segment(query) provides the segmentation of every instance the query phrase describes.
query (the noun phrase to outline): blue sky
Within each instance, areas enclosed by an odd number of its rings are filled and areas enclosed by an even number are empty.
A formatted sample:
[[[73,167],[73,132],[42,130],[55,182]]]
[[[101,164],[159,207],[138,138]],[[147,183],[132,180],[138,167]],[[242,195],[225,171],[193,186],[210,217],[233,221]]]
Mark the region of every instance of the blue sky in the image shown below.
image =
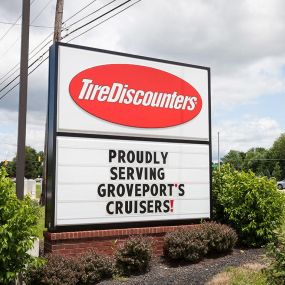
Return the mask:
[[[184,62],[211,67],[212,79],[212,106],[213,158],[217,159],[217,132],[220,131],[221,145],[222,156],[231,149],[244,150],[258,146],[269,147],[285,130],[285,2],[281,0],[212,0],[176,0],[143,0],[132,7],[76,39],[70,43]],[[48,66],[46,61],[29,77],[27,143],[39,150],[43,150],[44,127],[47,97],[47,82]],[[18,89],[16,88],[0,102],[0,160],[12,158],[16,153]],[[44,25],[44,28],[30,28],[30,51],[52,32],[55,4],[56,0],[35,0],[31,8],[31,18],[34,25]],[[4,55],[0,60],[0,77],[19,62],[20,48],[20,26],[15,26],[0,42],[0,54]],[[0,21],[15,22],[21,11],[21,0],[2,0],[0,4]],[[64,21],[89,2],[89,0],[65,1],[63,17]],[[105,4],[107,0],[97,0],[81,14],[66,22],[65,27]],[[119,0],[112,5],[92,16],[95,17],[124,1]],[[0,23],[0,38],[7,30],[9,26]],[[38,58],[48,47],[42,47],[34,58]],[[63,36],[73,29],[63,31]],[[71,40],[70,36],[62,41]],[[75,24],[73,28],[81,24]]]
[[[275,118],[276,121],[280,122],[280,126],[281,125],[285,126],[285,122],[284,105],[281,104],[284,102],[284,97],[285,95],[281,93],[277,94],[271,94],[267,96],[263,96],[254,102],[244,105],[240,105],[237,111],[237,107],[233,110],[224,110],[220,113],[214,113],[213,118],[217,124],[221,123],[222,121],[226,120],[230,117],[232,119],[237,120],[249,114],[256,117],[270,117]]]

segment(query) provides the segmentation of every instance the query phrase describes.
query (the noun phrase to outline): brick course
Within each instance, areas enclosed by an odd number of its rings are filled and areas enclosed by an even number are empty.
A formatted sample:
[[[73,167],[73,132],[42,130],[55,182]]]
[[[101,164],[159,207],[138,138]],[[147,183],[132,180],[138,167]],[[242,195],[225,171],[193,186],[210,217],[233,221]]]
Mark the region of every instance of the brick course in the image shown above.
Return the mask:
[[[185,225],[181,226],[165,226],[153,227],[133,228],[121,229],[99,230],[86,231],[66,232],[60,232],[56,233],[48,232],[44,232],[44,252],[68,256],[72,256],[80,254],[91,249],[95,249],[97,253],[112,255],[120,244],[130,236],[143,235],[152,238],[154,253],[156,255],[162,255],[163,251],[163,239],[166,233],[174,231],[183,228],[192,228],[196,225]]]

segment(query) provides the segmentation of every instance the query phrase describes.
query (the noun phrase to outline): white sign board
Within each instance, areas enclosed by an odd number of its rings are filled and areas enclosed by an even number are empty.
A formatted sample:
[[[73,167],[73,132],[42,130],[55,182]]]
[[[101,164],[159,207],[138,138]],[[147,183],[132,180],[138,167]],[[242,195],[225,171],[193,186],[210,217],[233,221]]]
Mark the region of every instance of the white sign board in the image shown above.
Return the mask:
[[[57,142],[57,182],[56,225],[110,223],[142,221],[210,218],[209,165],[209,145],[133,141],[115,140],[84,138],[74,138],[58,137]]]
[[[211,212],[210,200],[211,182],[210,162],[211,158],[211,148],[209,68],[190,65],[64,44],[58,42],[50,49],[50,65],[48,123],[47,180],[46,226],[52,231],[61,228],[109,228],[134,226],[169,223],[206,218],[210,218]]]

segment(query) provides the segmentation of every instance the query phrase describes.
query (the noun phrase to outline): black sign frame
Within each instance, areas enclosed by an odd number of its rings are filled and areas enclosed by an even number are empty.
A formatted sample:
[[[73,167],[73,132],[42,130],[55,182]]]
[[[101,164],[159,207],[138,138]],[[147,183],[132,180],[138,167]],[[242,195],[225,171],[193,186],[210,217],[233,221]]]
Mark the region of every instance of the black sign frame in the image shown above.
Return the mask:
[[[56,139],[58,136],[65,137],[73,137],[92,138],[134,141],[145,141],[160,142],[177,143],[200,144],[205,144],[209,146],[209,167],[210,189],[210,218],[202,220],[208,220],[212,218],[213,207],[212,202],[212,166],[211,113],[211,75],[209,67],[201,66],[178,62],[148,57],[118,52],[82,46],[57,42],[49,48],[49,82],[48,97],[47,132],[46,145],[47,143],[47,152],[45,156],[47,160],[46,167],[46,189],[44,189],[46,194],[45,221],[45,225],[49,232],[59,232],[72,231],[93,230],[116,229],[146,227],[184,225],[201,223],[201,219],[185,219],[154,221],[126,222],[115,223],[93,224],[71,225],[55,225],[56,193],[55,194],[56,182]],[[208,74],[208,96],[209,140],[210,141],[177,139],[153,138],[147,137],[116,135],[111,135],[88,134],[65,132],[57,132],[57,115],[58,59],[58,51],[60,46],[93,51],[133,58],[182,66],[206,70]]]

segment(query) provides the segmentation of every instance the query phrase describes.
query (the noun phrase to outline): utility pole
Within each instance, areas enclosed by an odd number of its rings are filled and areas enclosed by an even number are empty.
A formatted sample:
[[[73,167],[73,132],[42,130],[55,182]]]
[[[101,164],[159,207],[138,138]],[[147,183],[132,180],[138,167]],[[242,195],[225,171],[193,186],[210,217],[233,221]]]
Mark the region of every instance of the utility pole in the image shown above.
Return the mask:
[[[27,103],[28,74],[29,41],[29,36],[30,14],[30,0],[22,0],[22,19],[21,42],[21,49],[20,72],[19,102],[18,127],[17,155],[16,174],[16,191],[18,199],[23,199],[24,195],[24,185],[25,163],[25,155],[26,133],[26,125]]]
[[[53,43],[61,41],[62,20],[63,16],[63,12],[64,0],[57,0],[56,6],[55,17],[54,28],[54,32]],[[46,176],[47,172],[46,166],[47,167],[46,163],[47,155],[47,136],[48,138],[47,129],[47,120],[48,118],[46,116],[45,133],[45,144],[44,149],[45,157],[43,163],[43,171],[42,188],[42,192],[40,202],[43,206],[45,204],[46,192],[46,187],[47,185],[46,181],[47,175]]]
[[[220,140],[219,131],[218,134],[218,169],[220,172]]]
[[[54,32],[54,37],[53,42],[56,42],[61,41],[61,36],[62,24],[63,12],[64,0],[57,0],[56,9],[55,17]]]

